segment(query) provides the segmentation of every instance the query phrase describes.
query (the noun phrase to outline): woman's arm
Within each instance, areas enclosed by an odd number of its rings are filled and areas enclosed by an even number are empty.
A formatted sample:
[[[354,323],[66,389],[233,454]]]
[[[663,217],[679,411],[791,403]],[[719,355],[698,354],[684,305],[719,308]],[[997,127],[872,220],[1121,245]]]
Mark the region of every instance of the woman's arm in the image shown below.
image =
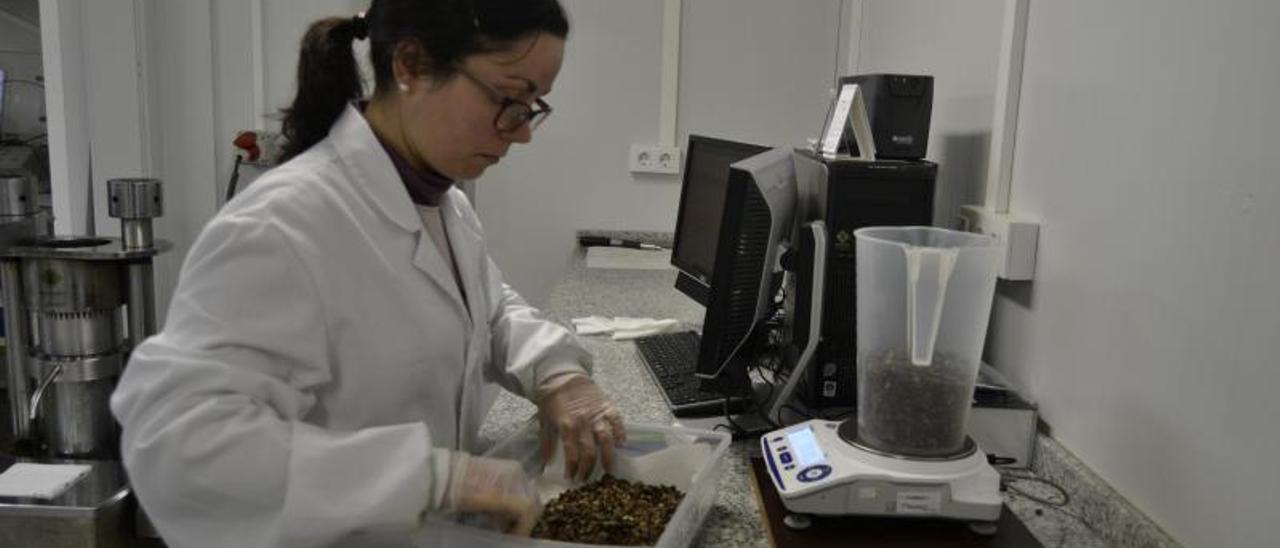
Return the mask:
[[[560,380],[570,373],[590,376],[593,358],[581,345],[576,336],[563,326],[546,319],[539,310],[529,305],[520,295],[504,282],[501,271],[491,259],[487,259],[487,287],[492,304],[490,320],[491,340],[491,356],[487,377],[514,392],[536,402],[540,399],[542,388],[553,378]]]

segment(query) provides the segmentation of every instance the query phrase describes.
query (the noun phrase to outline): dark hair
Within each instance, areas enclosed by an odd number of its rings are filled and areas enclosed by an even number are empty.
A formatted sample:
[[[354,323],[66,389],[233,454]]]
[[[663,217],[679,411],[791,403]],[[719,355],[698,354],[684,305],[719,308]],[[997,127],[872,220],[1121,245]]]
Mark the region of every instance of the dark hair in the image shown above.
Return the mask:
[[[559,0],[374,0],[364,17],[323,19],[312,24],[303,37],[297,72],[297,91],[292,105],[283,110],[282,132],[285,140],[280,161],[288,160],[322,140],[350,101],[364,96],[364,88],[352,47],[352,41],[368,36],[370,43],[370,57],[378,94],[395,84],[392,64],[397,47],[404,40],[417,40],[428,58],[418,61],[418,69],[440,80],[453,76],[459,63],[469,55],[501,50],[518,40],[542,31],[564,39],[569,33],[569,23]]]

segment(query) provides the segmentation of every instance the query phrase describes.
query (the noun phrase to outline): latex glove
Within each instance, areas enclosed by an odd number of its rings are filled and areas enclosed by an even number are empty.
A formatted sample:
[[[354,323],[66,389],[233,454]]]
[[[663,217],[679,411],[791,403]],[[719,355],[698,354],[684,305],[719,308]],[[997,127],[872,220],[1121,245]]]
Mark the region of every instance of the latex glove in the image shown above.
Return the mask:
[[[508,533],[528,537],[541,514],[542,507],[532,483],[520,464],[516,461],[475,456],[461,452],[450,452],[448,485],[442,503],[444,511],[482,514],[497,521]]]
[[[557,438],[561,441],[565,458],[565,478],[571,480],[585,480],[595,468],[598,454],[606,470],[612,466],[615,446],[624,444],[626,437],[619,412],[590,377],[578,375],[572,378],[546,395],[538,403],[541,428],[541,456],[544,463],[551,458]]]

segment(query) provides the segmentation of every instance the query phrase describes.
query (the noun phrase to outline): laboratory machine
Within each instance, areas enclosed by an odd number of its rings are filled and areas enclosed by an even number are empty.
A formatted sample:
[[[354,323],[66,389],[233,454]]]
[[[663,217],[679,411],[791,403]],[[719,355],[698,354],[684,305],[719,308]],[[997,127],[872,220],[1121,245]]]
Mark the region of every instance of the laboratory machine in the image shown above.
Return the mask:
[[[107,182],[108,213],[121,221],[121,237],[41,236],[36,180],[30,173],[0,171],[0,288],[3,294],[6,357],[0,368],[4,373],[4,421],[0,426],[0,472],[10,475],[0,499],[0,546],[45,546],[110,547],[131,545],[136,530],[146,533],[145,518],[137,525],[134,501],[119,458],[120,431],[108,403],[133,347],[156,331],[153,258],[171,246],[153,237],[152,220],[162,215],[161,181],[153,179],[113,179]],[[43,476],[15,478],[17,471],[37,470]],[[50,478],[65,474],[65,478],[50,484]]]

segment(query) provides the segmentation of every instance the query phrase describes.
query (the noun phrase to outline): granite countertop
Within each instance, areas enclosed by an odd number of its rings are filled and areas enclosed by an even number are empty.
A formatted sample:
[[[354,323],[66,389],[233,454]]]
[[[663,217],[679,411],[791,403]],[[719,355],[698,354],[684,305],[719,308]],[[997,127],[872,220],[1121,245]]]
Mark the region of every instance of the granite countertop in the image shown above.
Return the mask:
[[[1177,546],[1157,529],[1153,532],[1144,524],[1134,525],[1133,513],[1141,518],[1141,512],[1127,511],[1124,504],[1113,510],[1098,499],[1116,498],[1115,493],[1081,486],[1081,476],[1090,474],[1055,442],[1041,435],[1032,471],[1021,470],[1010,474],[1045,478],[1045,474],[1064,488],[1072,500],[1064,506],[1050,506],[1009,489],[1004,494],[1008,507],[1045,546],[1097,547],[1115,545],[1138,546]],[[674,270],[635,270],[587,268],[581,249],[551,296],[546,312],[548,318],[568,326],[571,318],[593,315],[665,318],[675,318],[685,324],[701,324],[703,308],[673,289]],[[719,497],[705,524],[700,545],[706,547],[768,547],[770,543],[752,490],[749,459],[760,452],[756,442],[744,440],[732,443],[718,489]],[[618,406],[628,422],[671,424],[674,420],[654,382],[648,376],[631,341],[616,342],[606,337],[583,337],[583,343],[595,358],[595,380]],[[536,410],[530,402],[503,392],[481,430],[481,439],[491,443],[517,430]],[[1017,490],[1049,501],[1060,500],[1064,493],[1035,480],[1014,482]],[[661,237],[647,240],[666,244]]]

